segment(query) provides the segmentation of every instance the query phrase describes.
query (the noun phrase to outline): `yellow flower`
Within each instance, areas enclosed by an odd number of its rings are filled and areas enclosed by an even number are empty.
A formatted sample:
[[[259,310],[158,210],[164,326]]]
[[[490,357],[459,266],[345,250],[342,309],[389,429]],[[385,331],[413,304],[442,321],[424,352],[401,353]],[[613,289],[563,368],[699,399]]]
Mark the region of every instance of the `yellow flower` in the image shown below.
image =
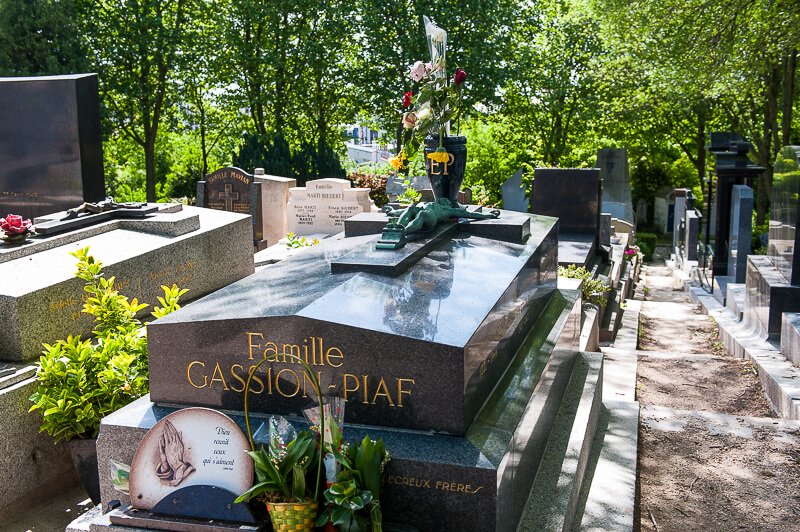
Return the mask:
[[[427,158],[428,158],[436,162],[443,163],[448,163],[450,155],[445,151],[440,151],[438,150],[427,154]]]
[[[402,164],[400,158],[396,156],[393,156],[388,159],[388,163],[392,166],[394,167],[395,171],[399,171]]]

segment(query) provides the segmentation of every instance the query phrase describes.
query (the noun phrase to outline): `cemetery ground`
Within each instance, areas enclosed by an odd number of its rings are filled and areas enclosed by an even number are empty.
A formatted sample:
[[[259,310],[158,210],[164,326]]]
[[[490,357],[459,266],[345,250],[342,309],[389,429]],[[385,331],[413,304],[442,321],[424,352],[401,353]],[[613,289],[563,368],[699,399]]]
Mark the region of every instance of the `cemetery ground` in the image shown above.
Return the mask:
[[[656,257],[654,263],[645,266],[636,298],[642,300],[639,327],[638,363],[636,394],[641,406],[639,445],[638,485],[639,501],[636,523],[642,531],[694,530],[712,531],[749,530],[779,531],[800,530],[800,424],[775,417],[763,393],[755,368],[750,362],[731,357],[719,341],[716,324],[689,300],[688,294],[674,285],[672,270]]]

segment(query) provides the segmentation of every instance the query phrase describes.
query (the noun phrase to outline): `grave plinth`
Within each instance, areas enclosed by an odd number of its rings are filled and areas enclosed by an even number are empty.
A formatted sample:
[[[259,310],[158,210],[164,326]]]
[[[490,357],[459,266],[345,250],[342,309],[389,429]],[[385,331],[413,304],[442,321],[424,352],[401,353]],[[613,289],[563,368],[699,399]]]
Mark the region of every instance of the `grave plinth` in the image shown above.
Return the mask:
[[[98,445],[101,474],[111,460],[128,464],[143,433],[169,413],[191,404],[226,411],[241,425],[244,383],[249,371],[264,357],[270,360],[255,373],[249,406],[261,415],[282,414],[299,423],[298,413],[315,402],[301,366],[290,361],[289,353],[303,357],[318,373],[324,392],[347,399],[345,439],[382,438],[393,458],[387,467],[383,505],[384,520],[412,525],[422,530],[513,530],[520,518],[568,382],[590,382],[592,405],[598,405],[602,356],[576,353],[580,331],[580,300],[577,290],[556,290],[557,222],[551,217],[516,214],[525,218],[530,231],[515,241],[491,239],[491,223],[479,237],[470,230],[485,223],[456,224],[451,237],[434,244],[402,272],[391,275],[361,271],[332,272],[332,264],[357,249],[374,246],[375,234],[325,241],[154,322],[148,328],[151,394],[103,420]],[[120,499],[125,504],[125,497],[101,477],[103,500]],[[508,238],[508,229],[497,229]]]
[[[35,360],[41,354],[43,342],[51,343],[68,335],[89,334],[92,328],[92,317],[81,312],[84,282],[74,276],[76,260],[70,253],[87,246],[94,257],[104,264],[105,277],[116,276],[116,287],[123,293],[152,305],[141,314],[146,315],[163,292],[159,286],[176,284],[189,290],[184,299],[196,299],[254,272],[249,218],[242,215],[176,205],[159,204],[160,211],[141,219],[117,219],[51,236],[36,236],[20,247],[0,245],[0,275],[4,280],[0,293],[0,311],[5,318],[5,326],[0,329],[0,360],[15,361]],[[48,218],[61,218],[63,212]]]
[[[102,143],[98,94],[97,74],[78,74],[76,75],[9,78],[0,78],[0,188],[0,218],[11,213],[30,218],[72,207],[86,201],[100,201],[105,197]]]

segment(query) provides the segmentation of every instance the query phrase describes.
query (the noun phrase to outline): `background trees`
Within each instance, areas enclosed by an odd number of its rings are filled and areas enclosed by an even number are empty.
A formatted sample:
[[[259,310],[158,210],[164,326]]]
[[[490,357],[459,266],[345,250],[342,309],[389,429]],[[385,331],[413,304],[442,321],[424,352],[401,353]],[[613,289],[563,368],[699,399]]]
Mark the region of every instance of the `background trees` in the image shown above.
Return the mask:
[[[489,201],[499,201],[499,185],[519,167],[529,175],[535,166],[591,166],[600,147],[626,147],[643,195],[658,181],[699,188],[710,164],[705,149],[710,130],[734,130],[754,142],[757,162],[770,168],[757,187],[758,219],[767,215],[772,163],[781,145],[800,141],[797,135],[797,50],[800,43],[800,4],[792,0],[546,0],[520,3],[510,0],[468,0],[456,3],[439,0],[203,0],[0,0],[0,75],[27,75],[95,71],[101,76],[108,188],[122,198],[145,199],[193,195],[195,181],[222,164],[262,165],[271,173],[304,179],[343,174],[345,126],[359,122],[383,130],[388,144],[398,137],[402,93],[410,89],[407,66],[428,56],[421,18],[426,13],[449,32],[448,62],[468,71],[467,88],[471,117],[465,125],[472,146],[467,180]]]

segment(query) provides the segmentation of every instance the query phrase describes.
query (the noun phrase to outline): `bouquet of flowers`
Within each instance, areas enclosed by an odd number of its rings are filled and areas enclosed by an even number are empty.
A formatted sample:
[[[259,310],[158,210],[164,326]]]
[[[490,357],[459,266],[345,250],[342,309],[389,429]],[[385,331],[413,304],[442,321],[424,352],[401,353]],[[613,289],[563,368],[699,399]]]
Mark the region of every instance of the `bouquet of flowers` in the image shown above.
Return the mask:
[[[426,156],[433,161],[443,163],[449,159],[443,144],[443,137],[449,134],[450,121],[456,121],[456,133],[460,132],[460,120],[463,110],[463,85],[468,73],[457,67],[452,77],[447,76],[446,65],[446,54],[447,32],[433,23],[427,16],[423,16],[431,58],[431,62],[416,61],[410,68],[409,75],[414,85],[411,91],[405,92],[403,96],[402,123],[404,130],[402,138],[402,147],[398,155],[388,160],[397,172],[406,169],[408,161],[417,153],[422,140],[427,135],[438,136],[438,148]]]

